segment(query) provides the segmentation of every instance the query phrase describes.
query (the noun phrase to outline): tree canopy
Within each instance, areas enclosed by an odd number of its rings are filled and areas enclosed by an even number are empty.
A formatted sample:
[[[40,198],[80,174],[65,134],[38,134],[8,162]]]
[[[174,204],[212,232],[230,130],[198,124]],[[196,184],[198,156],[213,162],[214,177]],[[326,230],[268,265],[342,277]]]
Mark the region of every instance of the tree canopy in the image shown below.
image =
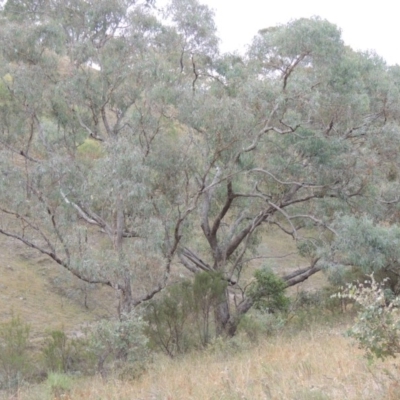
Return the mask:
[[[215,312],[219,332],[234,333],[239,317],[251,308],[257,296],[247,294],[241,283],[242,270],[248,265],[249,255],[263,257],[259,245],[263,233],[273,225],[294,239],[300,254],[310,263],[283,278],[286,286],[297,284],[323,268],[336,268],[348,264],[371,268],[399,270],[397,214],[399,197],[398,150],[400,139],[400,68],[387,66],[376,54],[356,52],[344,45],[338,27],[320,18],[294,20],[288,24],[260,30],[244,55],[220,53],[212,11],[195,0],[173,0],[161,13],[151,1],[127,0],[7,0],[0,16],[0,191],[0,232],[45,254],[83,281],[108,285],[121,292],[121,308],[127,310],[153,297],[168,284],[171,267],[197,272],[218,273],[228,284],[226,295]],[[235,290],[242,296],[235,306],[229,302],[229,292]],[[141,289],[132,293],[133,282],[143,282]]]

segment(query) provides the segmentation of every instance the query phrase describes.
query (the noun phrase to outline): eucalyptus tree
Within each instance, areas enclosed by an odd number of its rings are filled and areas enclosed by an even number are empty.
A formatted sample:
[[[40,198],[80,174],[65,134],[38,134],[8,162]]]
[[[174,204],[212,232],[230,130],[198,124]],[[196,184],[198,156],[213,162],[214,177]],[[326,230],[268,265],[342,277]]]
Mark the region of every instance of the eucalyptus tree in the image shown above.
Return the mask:
[[[173,0],[160,19],[149,2],[72,0],[68,2],[9,0],[2,14],[2,36],[0,105],[1,119],[1,213],[0,232],[42,252],[84,281],[108,285],[120,291],[122,312],[149,299],[165,287],[172,266],[195,272],[205,271],[227,282],[227,290],[222,302],[214,309],[218,333],[234,334],[239,319],[254,304],[254,290],[245,292],[240,279],[250,257],[263,257],[258,244],[267,228],[273,225],[295,239],[300,253],[311,263],[283,278],[288,286],[299,283],[326,266],[339,264],[346,249],[340,246],[345,217],[369,215],[376,221],[388,219],[388,208],[397,198],[397,152],[392,150],[398,144],[398,72],[374,55],[357,53],[343,45],[338,28],[323,19],[302,19],[258,32],[245,56],[220,54],[211,11],[194,0]],[[229,301],[232,290],[242,295],[235,305]],[[141,281],[141,288],[131,283]]]
[[[180,37],[171,28],[165,27],[153,16],[147,3],[141,4],[131,1],[86,1],[74,0],[70,2],[38,2],[33,10],[31,2],[8,1],[3,14],[2,43],[6,44],[2,51],[2,149],[1,232],[47,255],[85,282],[105,284],[121,291],[121,310],[125,311],[153,295],[164,287],[181,235],[182,223],[195,206],[200,193],[188,193],[183,202],[177,199],[180,188],[188,187],[191,177],[191,139],[178,133],[172,118],[174,110],[170,102],[182,80],[179,61],[175,65],[170,62],[169,54]],[[131,281],[134,275],[143,278],[150,274],[153,286],[143,287],[141,292],[131,295]],[[99,232],[109,238],[109,245],[95,246],[101,239]],[[178,141],[182,148],[175,148]]]
[[[341,265],[341,252],[335,243],[344,232],[339,223],[347,215],[358,216],[369,215],[377,221],[384,221],[388,216],[384,198],[389,188],[396,190],[396,178],[389,184],[390,170],[397,170],[397,152],[388,150],[397,145],[399,138],[396,105],[399,99],[390,79],[391,70],[376,55],[356,53],[344,46],[337,28],[326,21],[318,19],[302,19],[283,26],[262,30],[254,40],[246,57],[241,59],[233,55],[220,59],[215,67],[219,80],[214,80],[181,108],[185,124],[193,129],[206,162],[199,175],[200,189],[204,194],[196,216],[204,237],[204,243],[189,243],[182,240],[181,262],[188,268],[222,272],[232,288],[240,286],[239,279],[249,251],[256,251],[257,236],[264,228],[274,225],[296,240],[300,254],[309,258],[310,265],[282,278],[288,286],[299,283],[324,267]],[[234,311],[228,299],[219,306],[216,315],[222,331],[234,333],[239,317],[253,305],[255,299],[245,293]],[[351,248],[352,238],[347,239]]]

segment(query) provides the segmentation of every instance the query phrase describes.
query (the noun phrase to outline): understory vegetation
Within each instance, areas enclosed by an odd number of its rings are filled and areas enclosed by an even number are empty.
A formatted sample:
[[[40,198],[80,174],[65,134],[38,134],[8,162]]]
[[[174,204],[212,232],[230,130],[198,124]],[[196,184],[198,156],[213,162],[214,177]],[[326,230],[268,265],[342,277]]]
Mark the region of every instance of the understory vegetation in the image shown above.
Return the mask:
[[[397,399],[399,361],[371,361],[371,355],[382,357],[396,354],[376,332],[360,328],[365,311],[345,294],[331,297],[336,287],[325,291],[300,293],[293,298],[285,311],[272,314],[256,310],[242,318],[236,335],[230,339],[215,338],[205,345],[195,321],[182,320],[182,308],[171,318],[168,332],[155,325],[152,332],[144,319],[132,315],[123,322],[109,321],[96,325],[81,338],[70,338],[62,331],[51,331],[38,343],[29,342],[29,328],[15,316],[11,322],[1,324],[0,375],[4,398],[14,394],[22,400],[66,398],[77,399],[121,399],[130,398],[183,399],[191,397],[197,399],[234,398],[259,399],[271,398],[322,399],[378,399]],[[169,298],[162,307],[172,313],[174,299]],[[365,341],[379,336],[373,347]],[[350,330],[356,341],[350,340],[346,333]],[[379,325],[386,336],[388,325]],[[350,289],[354,300],[360,296]],[[387,352],[378,351],[376,343]],[[357,342],[365,351],[357,350]],[[342,302],[348,300],[345,310]],[[355,314],[358,322],[353,326]],[[380,284],[371,288],[379,290]],[[359,294],[362,289],[357,285]]]

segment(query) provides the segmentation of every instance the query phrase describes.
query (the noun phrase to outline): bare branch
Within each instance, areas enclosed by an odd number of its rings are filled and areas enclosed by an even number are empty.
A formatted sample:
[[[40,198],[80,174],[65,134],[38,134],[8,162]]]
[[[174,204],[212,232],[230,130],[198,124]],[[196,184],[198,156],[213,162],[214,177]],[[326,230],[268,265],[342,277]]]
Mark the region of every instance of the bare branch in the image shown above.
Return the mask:
[[[22,150],[19,151],[6,143],[4,141],[0,140],[0,143],[14,153],[22,156],[28,160],[36,163],[40,163],[40,160],[33,158],[27,154],[27,153]]]
[[[192,263],[188,260],[184,258],[182,254],[179,254],[179,259],[181,264],[187,269],[191,272],[195,274],[199,272],[199,268]]]
[[[260,172],[266,174],[272,178],[274,180],[279,183],[283,185],[297,185],[301,187],[308,188],[324,188],[330,186],[328,185],[319,185],[311,183],[304,182],[288,181],[282,181],[275,176],[275,175],[268,171],[260,168],[255,168],[253,169],[248,171],[248,173],[255,172]]]
[[[297,255],[299,253],[295,252],[291,252],[280,256],[258,256],[249,258],[242,261],[243,264],[250,262],[254,260],[261,259],[282,259],[293,255]]]
[[[30,221],[24,216],[18,213],[14,212],[1,208],[0,207],[0,211],[4,212],[6,214],[14,216],[17,219],[19,219],[32,229],[39,233],[39,234],[44,240],[52,252],[55,252],[55,249],[48,238],[41,229],[40,229]]]
[[[295,230],[290,231],[287,229],[281,224],[277,221],[269,221],[269,223],[273,224],[279,227],[282,231],[291,236],[294,238],[294,231],[295,233],[298,229],[296,226]]]
[[[329,230],[336,235],[338,235],[338,233],[332,228],[322,221],[310,215],[305,215],[307,214],[302,215],[300,214],[298,215],[290,216],[289,219],[304,218],[310,219],[312,220],[319,225],[324,227]]]
[[[89,134],[89,136],[97,140],[102,140],[102,139],[98,137],[97,133],[91,130],[83,121],[79,113],[73,108],[72,110],[73,112],[77,117],[79,123],[81,127],[85,129]]]
[[[227,192],[226,201],[223,207],[218,215],[215,220],[210,234],[211,238],[215,243],[216,245],[216,235],[222,220],[230,208],[235,197],[236,197],[234,193],[233,194],[232,183],[230,180],[227,185]]]
[[[300,62],[304,60],[304,58],[310,54],[310,52],[306,52],[306,53],[301,54],[292,64],[287,67],[283,74],[283,91],[287,90],[286,89],[288,79],[296,67]]]
[[[292,228],[292,233],[288,233],[291,234],[297,241],[297,232],[295,227],[294,226],[291,221],[291,217],[281,208],[277,205],[273,203],[270,201],[268,201],[268,205],[269,204],[281,213],[287,220],[291,226]]]
[[[211,266],[206,263],[202,260],[195,254],[189,249],[185,247],[181,252],[181,256],[185,257],[193,263],[197,267],[203,270],[208,272],[212,270]]]
[[[63,237],[61,233],[57,224],[56,217],[53,211],[44,198],[41,193],[36,190],[35,188],[31,187],[32,192],[34,193],[37,198],[44,206],[50,218],[53,229],[59,241],[62,245],[66,256],[68,265],[70,264],[70,252],[68,246]]]
[[[202,193],[204,194],[204,199],[203,203],[202,216],[201,227],[211,247],[214,248],[216,244],[212,242],[210,225],[209,224],[209,213],[212,196],[214,192],[216,182],[218,181],[221,174],[221,170],[218,166],[216,173],[210,186],[206,189],[202,189]]]
[[[400,197],[396,198],[393,200],[388,201],[384,200],[379,200],[381,203],[386,204],[395,204],[399,203],[400,199]]]
[[[194,59],[194,58],[193,54],[191,57],[193,73],[194,73],[195,77],[192,83],[192,90],[194,94],[195,92],[195,84],[198,79],[199,75],[197,71]]]
[[[278,110],[279,104],[276,104],[270,114],[263,128],[259,132],[254,140],[248,147],[243,149],[244,150],[240,152],[235,156],[235,161],[238,161],[239,158],[242,153],[250,152],[256,148],[262,136],[270,130],[273,129],[270,127],[272,120],[272,119],[277,110]]]
[[[0,228],[0,233],[17,240],[32,248],[37,250],[41,253],[48,256],[52,259],[58,264],[66,269],[79,279],[88,283],[95,284],[103,284],[112,287],[114,287],[109,280],[89,278],[82,274],[78,271],[71,267],[68,263],[61,259],[53,252],[45,249],[30,241],[26,238],[21,236],[4,230]]]
[[[286,286],[286,288],[296,285],[306,280],[311,276],[318,272],[323,268],[321,267],[316,265],[320,258],[316,258],[318,259],[313,260],[310,267],[305,268],[297,271],[282,278],[285,282]]]
[[[277,210],[272,206],[267,209],[261,212],[253,219],[251,223],[240,232],[236,235],[235,235],[227,246],[225,250],[225,255],[227,259],[237,248],[247,235],[260,225],[267,217],[273,214]]]
[[[373,114],[366,116],[366,118],[365,122],[357,126],[352,127],[350,130],[345,133],[344,138],[347,139],[352,138],[355,136],[350,134],[354,133],[353,132],[363,128],[369,125],[378,119],[379,119],[382,114],[382,112],[378,112],[380,113]],[[361,136],[361,133],[360,135],[356,135],[357,137]]]

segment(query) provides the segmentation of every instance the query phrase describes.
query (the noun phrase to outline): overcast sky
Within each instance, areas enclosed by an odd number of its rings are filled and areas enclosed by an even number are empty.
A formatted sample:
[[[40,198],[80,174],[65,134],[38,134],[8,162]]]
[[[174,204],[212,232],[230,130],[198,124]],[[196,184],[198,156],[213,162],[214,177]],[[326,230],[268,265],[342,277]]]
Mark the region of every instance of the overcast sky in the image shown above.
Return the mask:
[[[242,50],[251,40],[258,30],[264,28],[302,17],[320,16],[337,25],[342,31],[343,40],[355,50],[374,50],[390,64],[400,64],[400,30],[399,13],[400,6],[393,0],[366,1],[356,0],[276,0],[272,1],[264,0],[200,0],[201,3],[206,4],[215,11],[215,19],[222,42],[220,47],[225,51]]]

